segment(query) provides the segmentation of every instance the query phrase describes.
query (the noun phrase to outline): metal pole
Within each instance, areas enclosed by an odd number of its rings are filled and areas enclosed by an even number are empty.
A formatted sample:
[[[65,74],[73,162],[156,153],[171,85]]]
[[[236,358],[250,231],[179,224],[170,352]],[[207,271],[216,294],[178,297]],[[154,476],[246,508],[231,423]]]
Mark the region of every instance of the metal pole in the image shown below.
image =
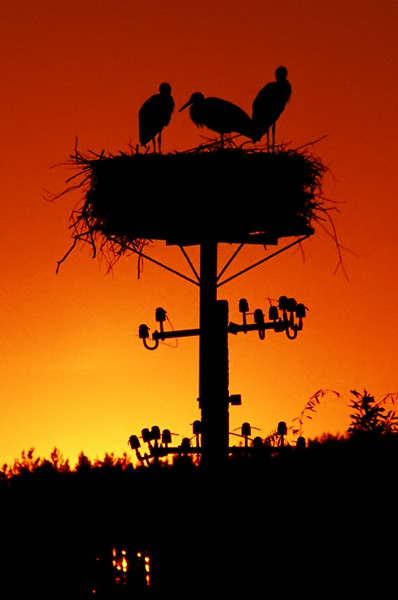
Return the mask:
[[[211,241],[201,243],[200,252],[200,325],[199,348],[199,400],[201,412],[202,432],[202,461],[206,464],[218,464],[226,459],[228,455],[229,435],[228,337],[228,302],[217,300],[217,242]]]

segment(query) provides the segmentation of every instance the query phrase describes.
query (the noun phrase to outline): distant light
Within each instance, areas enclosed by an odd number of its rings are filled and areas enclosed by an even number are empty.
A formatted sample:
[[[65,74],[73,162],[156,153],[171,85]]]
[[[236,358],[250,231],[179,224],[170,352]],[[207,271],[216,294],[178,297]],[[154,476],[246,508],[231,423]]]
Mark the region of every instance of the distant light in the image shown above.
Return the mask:
[[[127,572],[128,570],[128,562],[126,558],[124,557],[123,556],[122,563],[122,568],[123,572]]]

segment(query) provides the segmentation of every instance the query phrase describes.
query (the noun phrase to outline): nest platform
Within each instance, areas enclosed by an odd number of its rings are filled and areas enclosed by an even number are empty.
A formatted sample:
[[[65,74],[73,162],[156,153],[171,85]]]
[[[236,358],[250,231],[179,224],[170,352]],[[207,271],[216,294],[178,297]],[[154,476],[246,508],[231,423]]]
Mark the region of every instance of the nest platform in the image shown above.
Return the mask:
[[[103,242],[108,240],[121,246],[141,247],[146,241],[163,240],[170,244],[187,245],[200,244],[207,240],[231,243],[276,243],[280,237],[310,235],[313,231],[312,222],[321,206],[320,199],[322,177],[326,169],[320,161],[307,154],[289,150],[278,151],[274,153],[234,148],[205,151],[200,150],[163,155],[153,154],[122,154],[114,156],[97,156],[90,158],[77,154],[72,158],[85,176],[86,190],[82,205],[72,214],[72,226],[75,232],[73,237],[92,241],[100,234]]]

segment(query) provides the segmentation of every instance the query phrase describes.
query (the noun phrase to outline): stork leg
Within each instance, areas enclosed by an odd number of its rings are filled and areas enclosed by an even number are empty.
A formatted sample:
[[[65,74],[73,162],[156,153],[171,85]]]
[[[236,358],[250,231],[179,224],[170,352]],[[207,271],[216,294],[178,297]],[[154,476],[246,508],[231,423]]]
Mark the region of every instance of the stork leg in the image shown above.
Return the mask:
[[[273,153],[275,150],[275,123],[273,123],[272,128],[272,147]]]
[[[152,140],[153,144],[153,148],[155,154],[156,152],[156,138],[155,136]]]
[[[160,155],[161,153],[161,130],[158,135],[158,151]]]
[[[220,136],[221,144],[222,149],[224,145],[224,140],[223,133],[221,133]]]
[[[267,149],[268,153],[270,149],[270,142],[269,133],[269,129],[267,129]]]

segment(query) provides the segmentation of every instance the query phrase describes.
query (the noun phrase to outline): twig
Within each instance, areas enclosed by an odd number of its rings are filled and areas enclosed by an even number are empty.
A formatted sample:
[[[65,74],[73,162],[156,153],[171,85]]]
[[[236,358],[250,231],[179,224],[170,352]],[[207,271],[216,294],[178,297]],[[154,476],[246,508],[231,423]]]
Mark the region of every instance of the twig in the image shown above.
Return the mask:
[[[62,259],[57,262],[56,273],[57,274],[58,274],[61,264],[63,263],[76,246],[78,239],[79,238],[75,237],[72,245]]]

